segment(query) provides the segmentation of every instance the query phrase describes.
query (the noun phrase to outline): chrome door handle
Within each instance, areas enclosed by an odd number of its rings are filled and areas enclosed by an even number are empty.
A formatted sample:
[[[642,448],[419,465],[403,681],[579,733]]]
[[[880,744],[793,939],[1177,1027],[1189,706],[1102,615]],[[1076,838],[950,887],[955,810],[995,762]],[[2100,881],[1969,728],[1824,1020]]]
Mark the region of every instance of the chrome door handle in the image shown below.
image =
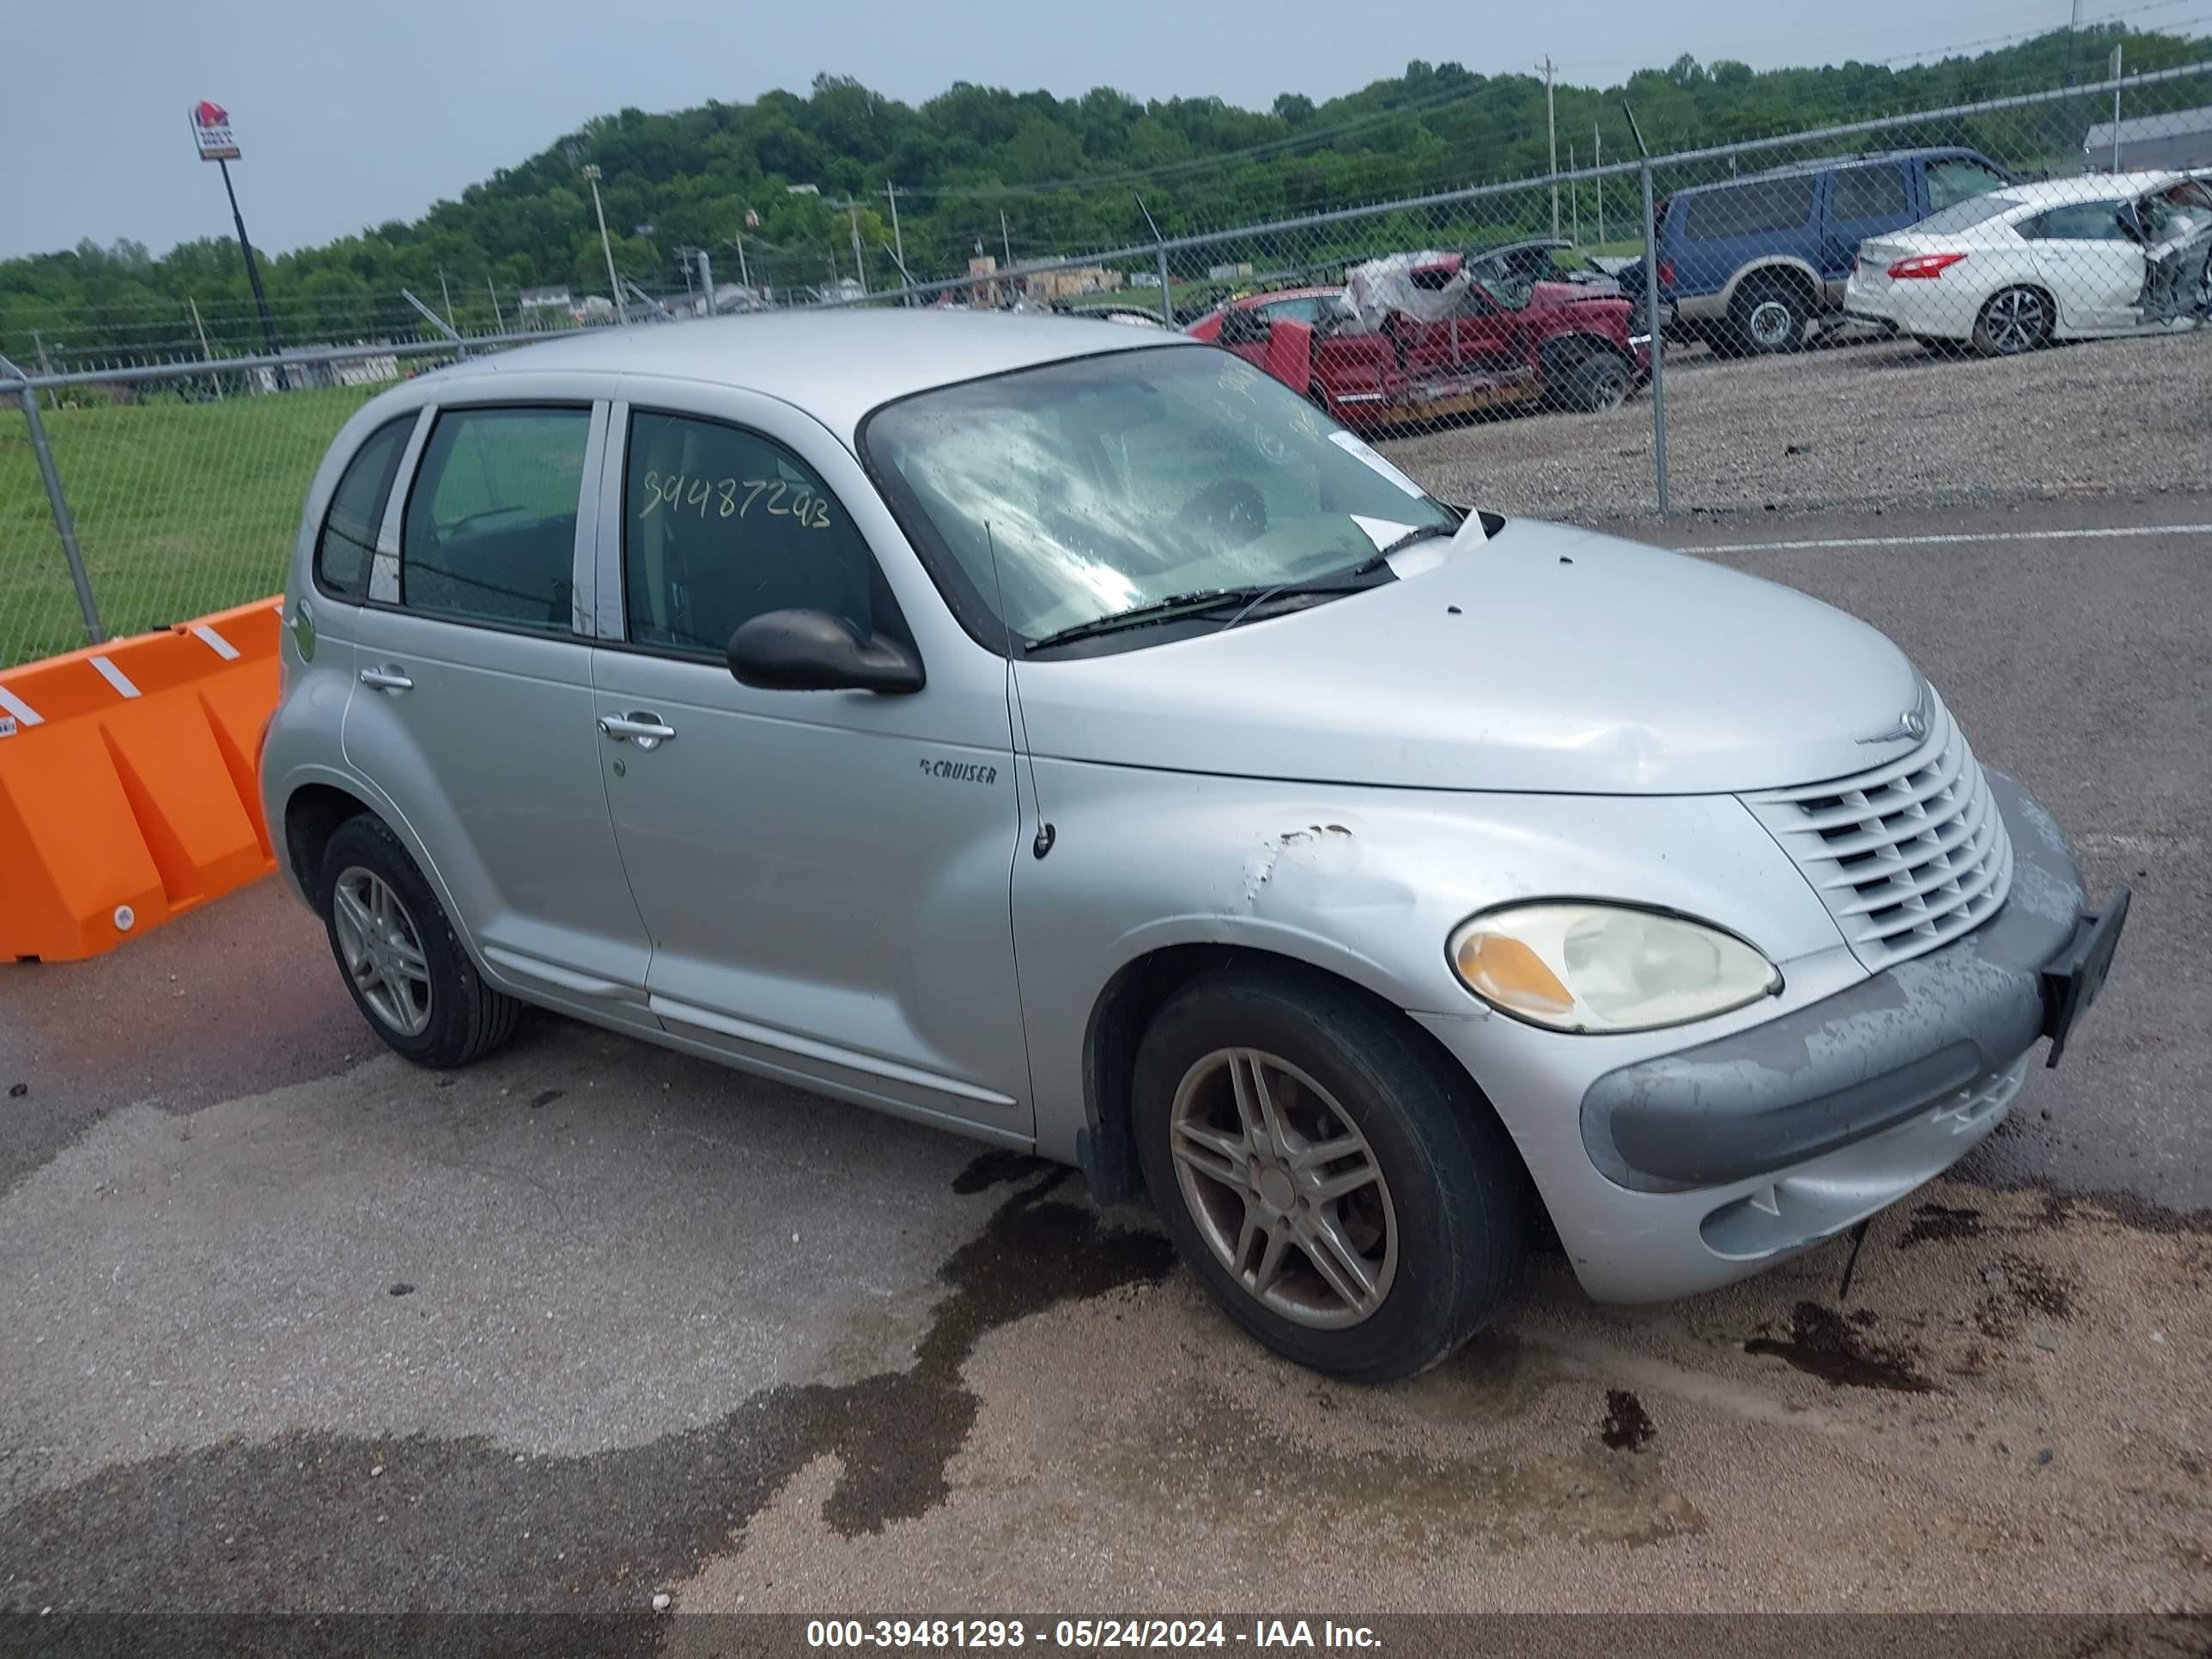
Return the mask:
[[[390,664],[379,666],[364,667],[360,672],[359,678],[362,684],[393,694],[400,693],[413,689],[414,682],[397,664]]]
[[[646,711],[632,711],[629,715],[601,715],[597,723],[601,733],[615,741],[631,740],[641,750],[649,750],[676,737],[675,728],[663,723],[657,714]]]

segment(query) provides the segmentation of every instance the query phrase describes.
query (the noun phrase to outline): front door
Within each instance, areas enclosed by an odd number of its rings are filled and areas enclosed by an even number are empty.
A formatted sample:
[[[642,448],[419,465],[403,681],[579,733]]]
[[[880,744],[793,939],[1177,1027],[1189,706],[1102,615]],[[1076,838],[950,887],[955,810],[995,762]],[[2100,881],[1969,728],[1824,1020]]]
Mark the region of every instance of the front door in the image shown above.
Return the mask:
[[[466,932],[495,970],[547,999],[641,1018],[647,939],[621,870],[600,778],[590,674],[589,616],[576,616],[574,580],[589,564],[596,525],[584,491],[603,441],[605,414],[586,406],[462,406],[437,410],[404,504],[393,503],[356,626],[359,683],[347,707],[343,737],[349,760],[387,797],[436,866]]]
[[[599,645],[592,668],[605,785],[629,882],[653,942],[648,1005],[668,1029],[757,1070],[900,1112],[1028,1134],[1030,1092],[1012,945],[1010,882],[1019,826],[1003,660],[975,647],[923,653],[927,684],[915,695],[760,690],[738,684],[726,665],[727,641],[743,622],[780,608],[826,611],[866,635],[913,635],[869,543],[897,533],[852,457],[805,416],[764,397],[703,392],[678,393],[688,410],[620,405],[605,477]]]
[[[2071,328],[2109,331],[2136,324],[2147,266],[2143,249],[2125,227],[2119,202],[2108,200],[2069,204],[2055,208],[2021,228],[2032,242],[2038,267],[2058,305],[2061,317]]]

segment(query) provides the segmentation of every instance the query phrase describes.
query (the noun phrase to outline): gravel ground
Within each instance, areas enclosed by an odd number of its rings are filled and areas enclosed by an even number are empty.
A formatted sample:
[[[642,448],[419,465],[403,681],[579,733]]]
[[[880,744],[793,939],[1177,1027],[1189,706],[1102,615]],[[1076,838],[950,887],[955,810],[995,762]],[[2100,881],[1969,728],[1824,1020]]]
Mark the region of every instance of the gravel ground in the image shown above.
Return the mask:
[[[2024,498],[2179,495],[2212,487],[2212,332],[2175,337],[2097,343],[2006,361],[1934,358],[1909,343],[1848,345],[1754,362],[1719,361],[1700,349],[1686,352],[1668,380],[1668,416],[1672,501],[1678,513],[1980,505]],[[1484,419],[1382,445],[1398,464],[1441,494],[1504,512],[1585,522],[1648,517],[1653,512],[1652,411],[1648,393],[1610,416],[1547,416]]]

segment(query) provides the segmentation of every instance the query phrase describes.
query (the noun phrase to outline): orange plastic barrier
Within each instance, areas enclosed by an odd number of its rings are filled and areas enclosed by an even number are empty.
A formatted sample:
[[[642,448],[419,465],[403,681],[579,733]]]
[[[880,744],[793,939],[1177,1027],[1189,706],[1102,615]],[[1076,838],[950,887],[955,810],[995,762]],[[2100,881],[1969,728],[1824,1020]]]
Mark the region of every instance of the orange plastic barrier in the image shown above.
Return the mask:
[[[72,960],[98,954],[274,869],[255,774],[261,730],[276,702],[281,600],[270,598],[186,623],[0,672],[0,959]]]

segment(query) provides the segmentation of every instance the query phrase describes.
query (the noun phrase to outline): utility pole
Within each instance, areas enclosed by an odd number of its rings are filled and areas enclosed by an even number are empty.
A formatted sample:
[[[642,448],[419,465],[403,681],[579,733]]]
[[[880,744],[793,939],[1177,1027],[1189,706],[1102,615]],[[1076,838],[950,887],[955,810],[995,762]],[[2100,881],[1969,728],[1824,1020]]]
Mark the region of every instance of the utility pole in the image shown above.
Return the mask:
[[[441,264],[438,268],[441,282],[441,295],[448,328],[458,331],[454,321],[449,287],[445,269]]]
[[[487,289],[494,308],[495,326],[500,333],[504,334],[506,331],[494,281],[489,271],[487,276]]]
[[[857,222],[857,203],[848,200],[847,204],[852,246],[860,293],[864,297],[869,292],[864,264],[861,242]]]
[[[1550,171],[1553,176],[1551,192],[1552,218],[1552,237],[1556,240],[1559,238],[1560,224],[1558,155],[1554,85],[1555,65],[1548,57],[1538,66],[1544,72],[1547,97],[1547,125],[1549,134]]]
[[[1579,249],[1580,244],[1579,224],[1579,182],[1571,187],[1570,200],[1571,219],[1571,237],[1573,246]],[[1569,173],[1577,172],[1575,147],[1571,142],[1569,151]]]
[[[1596,242],[1601,248],[1606,242],[1603,203],[1603,181],[1601,173],[1594,179],[1595,196],[1596,227]],[[1602,169],[1601,141],[1601,131],[1594,121],[1594,168]]]
[[[750,290],[751,286],[742,233],[743,222],[734,234],[732,239],[739,257],[741,285]],[[743,217],[749,219],[752,216],[750,210]]]
[[[204,361],[212,362],[213,359],[202,319],[198,311],[195,297],[188,296],[188,302],[195,327],[202,349]],[[215,383],[216,395],[219,400],[222,396],[221,384],[218,378]]]
[[[1002,238],[1002,252],[1006,269],[1011,270],[1013,263],[1011,257],[1010,240],[1006,216],[1003,208],[1000,212]]]
[[[910,285],[904,260],[902,238],[896,204],[895,185],[887,182],[886,191],[894,235],[894,258],[901,270],[902,286]]]
[[[617,275],[599,190],[599,182],[602,175],[600,167],[595,163],[585,165],[581,172],[591,185],[593,205],[610,282],[611,297],[615,307],[615,319],[617,325],[623,325],[626,308],[622,298],[622,284]]]

